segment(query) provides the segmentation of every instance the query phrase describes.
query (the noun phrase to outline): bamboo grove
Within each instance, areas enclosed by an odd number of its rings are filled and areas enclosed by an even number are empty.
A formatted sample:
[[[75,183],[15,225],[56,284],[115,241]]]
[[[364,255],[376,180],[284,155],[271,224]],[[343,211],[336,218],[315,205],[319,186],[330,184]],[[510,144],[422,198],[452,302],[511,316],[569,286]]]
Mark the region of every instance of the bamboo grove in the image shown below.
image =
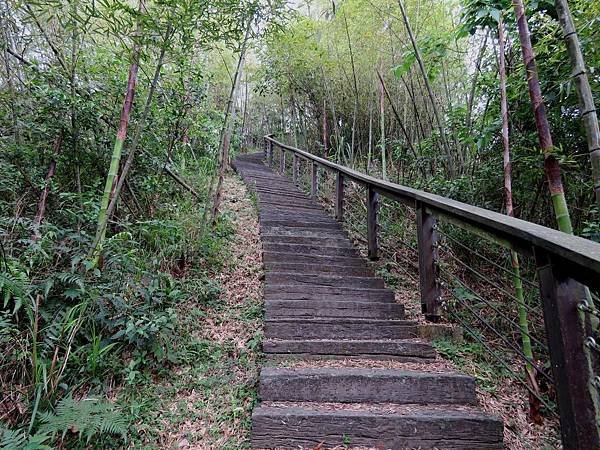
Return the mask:
[[[134,403],[128,396],[141,382],[169,377],[182,361],[210,357],[200,344],[191,350],[176,306],[190,297],[202,305],[212,305],[221,294],[217,274],[227,256],[222,247],[231,233],[230,218],[221,209],[231,156],[260,147],[265,134],[369,174],[600,241],[600,136],[596,108],[600,101],[600,0],[346,0],[342,1],[182,0],[43,0],[27,2],[0,0],[0,171],[0,445],[10,448],[105,448],[144,445],[144,430],[134,427]],[[528,317],[521,275],[531,269],[512,252],[505,260],[512,276],[521,350],[532,361],[536,352],[526,337],[534,325]],[[524,371],[531,389],[539,390],[534,371],[527,365]],[[539,405],[531,402],[531,420],[539,421]]]

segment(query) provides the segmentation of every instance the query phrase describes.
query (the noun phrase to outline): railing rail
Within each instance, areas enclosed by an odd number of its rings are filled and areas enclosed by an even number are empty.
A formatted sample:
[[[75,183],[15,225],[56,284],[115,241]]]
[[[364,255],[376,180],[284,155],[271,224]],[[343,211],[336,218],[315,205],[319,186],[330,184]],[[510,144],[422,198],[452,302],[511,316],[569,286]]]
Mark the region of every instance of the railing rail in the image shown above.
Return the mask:
[[[275,140],[271,134],[265,137],[265,159],[272,165],[275,147],[280,150],[279,171],[285,173],[287,152],[293,155],[292,174],[296,183],[300,160],[306,160],[311,166],[311,195],[316,198],[318,191],[318,166],[335,173],[335,192],[334,209],[336,219],[343,221],[344,205],[344,184],[347,180],[363,185],[366,190],[368,256],[376,260],[379,254],[378,241],[378,212],[380,195],[402,203],[415,210],[418,249],[419,279],[422,311],[428,321],[437,322],[441,316],[440,280],[438,264],[438,235],[436,221],[441,220],[462,228],[500,245],[534,258],[536,266],[551,364],[557,396],[563,446],[567,449],[582,449],[600,448],[598,393],[600,378],[594,376],[593,368],[595,361],[591,354],[596,330],[591,326],[594,308],[584,285],[595,289],[600,288],[600,244],[539,225],[433,194],[376,178],[316,156],[310,153]]]

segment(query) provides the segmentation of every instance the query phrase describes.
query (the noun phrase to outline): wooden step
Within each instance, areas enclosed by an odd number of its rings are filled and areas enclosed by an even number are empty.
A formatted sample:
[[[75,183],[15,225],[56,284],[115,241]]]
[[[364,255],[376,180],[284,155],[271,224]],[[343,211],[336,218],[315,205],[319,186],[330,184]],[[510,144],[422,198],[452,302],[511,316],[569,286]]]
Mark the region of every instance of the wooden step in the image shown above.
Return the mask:
[[[264,251],[284,253],[295,254],[310,255],[341,256],[358,257],[359,255],[357,250],[352,247],[323,246],[311,244],[284,244],[263,242],[262,246]]]
[[[265,299],[298,300],[341,301],[382,302],[391,303],[395,302],[394,293],[390,290],[378,288],[344,287],[289,284],[285,285],[277,284],[267,284],[264,288]]]
[[[319,255],[313,254],[309,255],[288,253],[267,251],[263,251],[262,257],[265,264],[270,262],[281,263],[287,263],[291,262],[298,263],[326,264],[343,265],[363,267],[366,267],[366,263],[361,258],[342,256]]]
[[[280,300],[267,298],[265,301],[266,319],[285,318],[315,317],[360,318],[385,319],[400,319],[404,318],[404,306],[399,304],[384,302],[366,302],[346,300],[294,300],[290,299]]]
[[[289,449],[327,447],[363,447],[398,450],[405,449],[484,450],[502,450],[503,428],[502,423],[498,418],[470,410],[454,409],[440,409],[424,406],[408,407],[391,412],[374,408],[358,410],[332,409],[311,409],[299,407],[278,407],[262,406],[254,409],[252,417],[252,446],[256,449]]]
[[[323,318],[305,318],[293,319],[286,319],[266,320],[264,326],[264,332],[265,338],[284,339],[402,339],[415,338],[419,336],[419,329],[415,322],[403,320],[377,319]]]
[[[358,267],[328,264],[318,264],[292,263],[268,263],[266,266],[269,271],[281,272],[300,273],[310,275],[330,274],[335,275],[362,276],[373,276],[372,270],[366,267]]]
[[[326,229],[330,228],[341,230],[341,226],[337,223],[333,222],[324,223],[322,222],[306,220],[301,221],[293,220],[266,220],[261,222],[261,226],[266,227],[270,227],[274,226],[292,228],[303,228]]]
[[[298,285],[308,287],[322,286],[337,287],[353,287],[376,289],[384,289],[384,283],[381,278],[373,277],[344,276],[328,275],[308,275],[296,273],[284,272],[276,272],[271,267],[265,276],[265,282],[269,285]]]
[[[261,241],[264,243],[296,244],[313,245],[324,245],[336,247],[353,247],[352,243],[346,238],[310,237],[303,236],[268,234],[261,234]]]
[[[260,227],[261,235],[271,235],[276,234],[280,236],[316,237],[342,239],[349,239],[346,233],[342,228],[336,229],[333,228],[324,230],[320,230],[312,228],[297,227],[289,228],[274,226],[265,226],[261,225]]]
[[[324,339],[306,340],[287,340],[265,339],[263,343],[263,350],[267,356],[274,355],[290,357],[315,357],[324,358],[357,357],[377,359],[385,359],[403,361],[422,361],[435,359],[435,349],[428,343],[417,340],[346,340],[336,339],[328,340]]]
[[[265,368],[261,370],[259,381],[259,394],[261,401],[292,402],[383,403],[410,404],[454,404],[475,405],[477,401],[475,387],[475,380],[471,377],[455,373],[433,373],[384,369],[341,368],[303,368],[299,369]]]

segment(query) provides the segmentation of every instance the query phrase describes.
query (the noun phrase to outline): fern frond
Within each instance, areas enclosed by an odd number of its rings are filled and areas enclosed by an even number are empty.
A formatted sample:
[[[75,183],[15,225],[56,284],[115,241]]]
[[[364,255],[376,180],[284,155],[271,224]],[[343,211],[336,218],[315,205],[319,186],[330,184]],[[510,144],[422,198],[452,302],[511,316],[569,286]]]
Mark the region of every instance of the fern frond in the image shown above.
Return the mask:
[[[103,402],[97,399],[92,398],[88,398],[77,401],[70,397],[66,397],[59,402],[54,413],[42,413],[41,420],[43,424],[39,431],[53,435],[59,433],[64,437],[68,431],[78,434],[80,438],[85,436],[87,443],[96,435],[105,433],[109,434],[125,436],[127,431],[127,422],[123,416],[119,413],[111,403]]]

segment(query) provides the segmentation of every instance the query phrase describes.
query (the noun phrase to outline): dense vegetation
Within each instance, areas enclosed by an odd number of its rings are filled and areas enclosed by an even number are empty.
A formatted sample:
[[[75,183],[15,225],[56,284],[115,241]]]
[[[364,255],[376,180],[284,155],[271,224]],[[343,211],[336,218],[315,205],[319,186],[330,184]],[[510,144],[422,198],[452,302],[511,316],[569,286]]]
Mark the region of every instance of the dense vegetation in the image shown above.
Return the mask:
[[[101,2],[46,0],[25,3],[5,1],[0,5],[2,56],[0,91],[0,296],[0,443],[8,448],[39,448],[94,445],[99,448],[143,442],[141,427],[130,424],[152,384],[194,360],[218,352],[209,341],[196,342],[189,336],[192,323],[177,306],[192,301],[201,309],[217,303],[222,289],[214,279],[227,259],[226,247],[232,232],[231,218],[218,214],[224,171],[232,151],[261,146],[263,134],[274,133],[283,140],[329,158],[388,179],[498,211],[505,211],[501,101],[498,62],[498,23],[502,17],[506,32],[506,78],[515,216],[556,228],[553,209],[529,95],[518,32],[510,2],[487,0],[351,0],[290,5],[257,0]],[[587,145],[571,65],[554,2],[534,0],[526,8],[554,145],[551,152],[559,162],[575,233],[599,241],[600,221]],[[570,5],[597,105],[599,101],[599,1],[571,0]],[[407,227],[404,219],[392,213],[384,215],[391,241]],[[240,388],[233,397],[252,395]]]

